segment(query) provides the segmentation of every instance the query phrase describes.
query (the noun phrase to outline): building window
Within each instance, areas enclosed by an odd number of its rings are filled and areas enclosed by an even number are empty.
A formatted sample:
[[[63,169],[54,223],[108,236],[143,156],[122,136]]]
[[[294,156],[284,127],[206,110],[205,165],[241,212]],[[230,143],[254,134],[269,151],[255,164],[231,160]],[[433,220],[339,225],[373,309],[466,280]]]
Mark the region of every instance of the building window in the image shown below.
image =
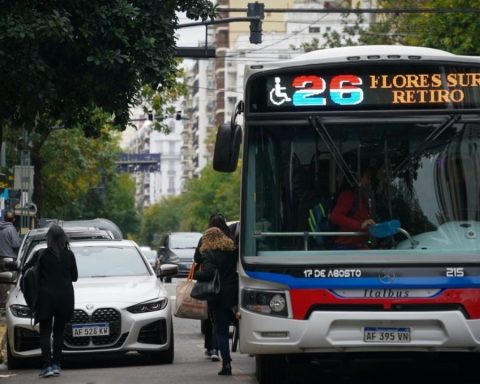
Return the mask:
[[[168,181],[168,193],[170,194],[174,194],[175,192],[175,178],[171,176],[169,176]]]
[[[309,33],[320,33],[321,29],[319,26],[310,26],[309,29]]]

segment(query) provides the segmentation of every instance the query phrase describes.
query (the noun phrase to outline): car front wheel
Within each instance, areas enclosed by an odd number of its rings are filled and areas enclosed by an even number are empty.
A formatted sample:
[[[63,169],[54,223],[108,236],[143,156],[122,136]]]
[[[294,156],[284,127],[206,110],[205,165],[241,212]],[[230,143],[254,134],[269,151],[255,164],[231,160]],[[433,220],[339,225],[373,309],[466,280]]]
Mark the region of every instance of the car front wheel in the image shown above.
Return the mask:
[[[156,364],[172,364],[174,360],[174,340],[173,323],[171,323],[170,330],[170,344],[167,350],[158,352],[144,352],[143,354],[147,355],[152,362]]]

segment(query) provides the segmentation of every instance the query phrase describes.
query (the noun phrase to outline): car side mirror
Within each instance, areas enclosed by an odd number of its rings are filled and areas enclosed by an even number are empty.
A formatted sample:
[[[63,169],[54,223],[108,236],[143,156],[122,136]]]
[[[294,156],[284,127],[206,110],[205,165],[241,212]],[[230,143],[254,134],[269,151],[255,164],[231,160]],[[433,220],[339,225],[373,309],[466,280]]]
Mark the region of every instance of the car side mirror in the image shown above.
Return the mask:
[[[4,263],[4,269],[7,271],[18,271],[19,269],[19,267],[16,261],[9,261]]]
[[[164,265],[160,265],[157,276],[161,278],[170,277],[176,276],[178,273],[178,265],[172,264],[162,264]]]

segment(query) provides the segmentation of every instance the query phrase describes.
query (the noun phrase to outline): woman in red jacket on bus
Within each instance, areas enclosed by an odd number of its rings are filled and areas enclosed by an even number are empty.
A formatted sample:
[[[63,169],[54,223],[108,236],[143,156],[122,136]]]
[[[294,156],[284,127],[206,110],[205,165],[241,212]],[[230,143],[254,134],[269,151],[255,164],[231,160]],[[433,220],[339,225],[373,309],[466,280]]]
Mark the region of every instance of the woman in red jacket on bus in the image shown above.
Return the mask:
[[[368,228],[372,225],[376,224],[372,217],[374,208],[374,201],[371,187],[372,177],[374,170],[371,168],[366,168],[361,170],[359,183],[359,187],[346,190],[341,193],[338,198],[336,204],[331,213],[331,222],[336,225],[339,232],[368,232]],[[335,249],[368,249],[368,236],[336,236],[334,246]]]

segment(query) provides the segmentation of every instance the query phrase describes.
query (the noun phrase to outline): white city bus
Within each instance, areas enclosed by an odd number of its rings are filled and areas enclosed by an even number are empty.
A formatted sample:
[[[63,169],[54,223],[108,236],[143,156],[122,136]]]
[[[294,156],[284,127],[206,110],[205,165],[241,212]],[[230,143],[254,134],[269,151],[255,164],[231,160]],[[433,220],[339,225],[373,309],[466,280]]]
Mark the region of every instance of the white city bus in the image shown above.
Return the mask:
[[[293,60],[246,66],[244,103],[238,104],[231,124],[224,124],[218,129],[213,167],[220,171],[235,170],[241,139],[243,144],[239,277],[240,283],[240,351],[256,357],[258,381],[263,384],[277,382],[288,373],[289,361],[322,357],[324,353],[408,351],[480,351],[480,57],[459,56],[428,48],[399,46],[360,46],[310,52]],[[355,228],[347,230],[334,224],[329,216],[342,190],[361,191],[359,171],[366,166],[374,169],[367,210],[377,224],[367,229]],[[342,239],[356,237],[364,241],[362,249],[341,247]],[[234,123],[238,113],[244,113],[244,129]]]

